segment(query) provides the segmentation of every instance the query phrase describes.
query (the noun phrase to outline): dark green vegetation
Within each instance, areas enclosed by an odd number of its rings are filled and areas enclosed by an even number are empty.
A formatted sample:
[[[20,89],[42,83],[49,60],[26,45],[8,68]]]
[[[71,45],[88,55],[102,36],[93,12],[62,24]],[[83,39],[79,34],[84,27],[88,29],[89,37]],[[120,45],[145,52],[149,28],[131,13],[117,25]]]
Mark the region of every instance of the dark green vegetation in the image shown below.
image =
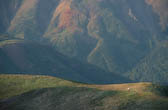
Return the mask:
[[[19,40],[15,39],[17,40],[9,40],[1,41],[0,44],[0,60],[1,58],[0,66],[0,72],[5,73],[10,73],[35,74],[48,75],[60,77],[66,79],[71,80],[88,83],[95,83],[99,84],[108,83],[118,83],[129,82],[131,81],[127,79],[116,74],[113,74],[109,72],[107,72],[93,65],[89,64],[85,62],[81,62],[73,58],[70,58],[63,55],[57,52],[51,47],[47,45],[40,44],[35,42]]]
[[[42,45],[51,45],[55,50],[64,55],[78,60],[81,62],[87,62],[97,66],[107,72],[111,72],[111,78],[114,79],[113,75],[114,73],[129,78],[134,81],[149,81],[163,83],[168,83],[167,53],[168,51],[165,45],[168,39],[168,27],[167,0],[52,0],[48,1],[44,0],[0,0],[0,33],[4,34],[8,34],[10,41],[14,38],[21,39],[27,42],[27,40]],[[87,72],[87,69],[78,69],[82,67],[75,65],[75,70],[68,66],[65,69],[65,61],[58,66],[56,56],[49,55],[49,51],[45,52],[40,48],[45,48],[45,46],[37,46],[33,45],[36,49],[30,46],[27,53],[32,57],[27,58],[26,65],[20,65],[29,70],[28,73],[39,73],[38,71],[48,74],[49,73],[55,73],[53,65],[57,65],[61,71],[56,71],[62,73],[66,71],[66,75],[73,76],[72,71],[75,71],[74,74],[78,75],[76,79],[82,80],[80,76],[85,79],[89,80],[90,74],[94,73],[94,79],[98,81],[98,78],[106,79],[107,75],[98,72],[97,78],[94,71]],[[5,65],[3,64],[11,59],[7,58],[0,64]],[[27,68],[35,66],[37,66],[36,70]],[[8,68],[11,63],[7,63],[4,68]],[[44,59],[46,64],[50,66],[43,65],[42,59]],[[3,73],[10,73],[7,71],[0,71]],[[89,69],[91,65],[85,65]],[[4,37],[0,39],[6,40]],[[40,53],[41,55],[37,54],[36,52]],[[30,43],[25,45],[31,45]],[[51,50],[48,47],[47,50]],[[37,60],[33,59],[37,57]],[[86,72],[80,72],[85,70]],[[20,73],[24,73],[22,70]],[[13,73],[15,72],[13,68]]]
[[[165,93],[161,90],[162,86],[156,86],[149,83],[126,84],[110,85],[101,85],[103,86],[95,85],[89,85],[77,83],[72,82],[52,77],[42,76],[14,75],[0,75],[0,110],[47,110],[87,110],[132,110],[168,110],[168,99],[167,95],[162,95]],[[158,94],[154,91],[159,91],[159,94]],[[130,87],[130,90],[126,89]],[[166,86],[163,88],[167,88]]]
[[[156,47],[158,48],[153,49],[142,61],[138,64],[137,65],[130,73],[127,74],[131,76],[130,77],[131,79],[135,79],[141,81],[146,81],[157,82],[161,82],[167,84],[168,84],[167,80],[168,76],[168,42],[163,42]]]

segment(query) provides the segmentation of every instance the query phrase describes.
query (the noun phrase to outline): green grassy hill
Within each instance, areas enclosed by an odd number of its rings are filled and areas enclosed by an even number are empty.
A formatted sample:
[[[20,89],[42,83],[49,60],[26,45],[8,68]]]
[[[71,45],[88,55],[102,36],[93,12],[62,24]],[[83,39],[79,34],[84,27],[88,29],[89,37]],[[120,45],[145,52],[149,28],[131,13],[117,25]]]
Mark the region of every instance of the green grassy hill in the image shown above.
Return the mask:
[[[45,109],[52,110],[54,109],[59,110],[91,110],[95,109],[100,110],[136,110],[168,110],[168,99],[167,95],[163,94],[163,90],[167,90],[166,87],[161,90],[162,86],[155,86],[149,83],[140,83],[126,84],[104,85],[92,85],[77,83],[60,79],[54,77],[44,76],[17,75],[0,75],[0,109],[3,110],[38,110],[36,109],[43,110],[47,110]]]
[[[37,89],[44,88],[66,86],[71,86],[80,85],[80,84],[69,81],[68,81],[54,77],[48,76],[42,76],[38,75],[40,76],[35,75],[37,76],[25,75],[8,75],[2,74],[4,75],[0,75],[0,92],[1,96],[0,94],[0,99],[7,98],[12,97],[10,96],[15,96],[23,93]]]

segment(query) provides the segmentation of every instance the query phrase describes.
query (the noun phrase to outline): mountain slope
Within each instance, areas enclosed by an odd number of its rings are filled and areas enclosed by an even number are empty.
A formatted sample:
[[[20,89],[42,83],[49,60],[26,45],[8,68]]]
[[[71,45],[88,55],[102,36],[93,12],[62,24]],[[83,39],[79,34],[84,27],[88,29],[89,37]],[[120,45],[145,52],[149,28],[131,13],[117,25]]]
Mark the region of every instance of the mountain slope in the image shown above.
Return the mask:
[[[0,3],[0,9],[2,9],[2,15],[0,18],[0,23],[4,25],[0,26],[0,32],[7,33],[11,36],[19,39],[35,41],[39,43],[45,44],[49,45],[53,47],[59,52],[64,55],[77,59],[81,61],[87,62],[97,66],[100,68],[123,76],[130,71],[131,71],[144,59],[157,47],[158,43],[160,43],[168,40],[168,34],[167,27],[168,23],[167,6],[167,0],[142,0],[138,1],[132,0],[52,0],[48,1],[44,0],[14,0],[13,2],[9,1],[2,0]],[[158,74],[157,71],[152,71],[154,72],[149,74]],[[165,74],[159,73],[162,78]],[[141,71],[145,73],[144,69]],[[7,20],[8,23],[4,22]],[[151,81],[150,79],[146,81]],[[9,9],[5,7],[9,7]],[[140,79],[137,81],[141,81]]]
[[[61,54],[56,51],[51,47],[47,45],[40,44],[36,42],[27,41],[19,40],[6,40],[0,42],[0,60],[1,58],[0,67],[0,72],[3,73],[17,73],[28,74],[26,73],[33,74],[40,74],[56,76],[61,77],[65,79],[73,80],[81,82],[90,83],[120,83],[129,81],[129,80],[116,74],[110,73],[100,69],[97,67],[93,65],[83,62],[81,62],[75,59],[67,57]]]
[[[157,95],[153,90],[159,90],[157,89],[150,89],[151,87],[153,88],[152,84],[148,83],[131,84],[117,85],[89,85],[76,83],[55,78],[43,76],[26,76],[20,75],[22,76],[1,75],[0,78],[1,84],[0,82],[1,87],[8,85],[9,88],[5,88],[5,94],[9,93],[10,89],[17,91],[21,91],[17,96],[0,101],[0,109],[3,110],[21,110],[19,109],[26,110],[30,109],[34,110],[38,109],[43,110],[47,109],[50,110],[54,109],[65,110],[68,108],[70,110],[91,110],[95,109],[100,110],[104,109],[105,110],[133,110],[137,109],[138,110],[167,110],[168,99],[166,95],[162,96],[164,92],[160,91]],[[29,86],[33,87],[30,90]],[[23,92],[26,92],[20,95],[18,95]],[[15,87],[11,86],[15,84]],[[44,81],[47,82],[48,83],[44,83]],[[27,93],[26,91],[31,91]],[[15,94],[9,95],[11,96]]]
[[[9,0],[1,0],[0,3],[0,14],[1,12],[0,21],[0,33],[2,33],[6,32],[6,31],[10,25],[10,23],[13,18],[21,5],[21,0],[11,0],[13,1]]]
[[[167,28],[168,22],[168,13],[167,12],[168,8],[167,4],[168,6],[168,1],[166,0],[156,0],[158,1],[154,0],[146,0],[147,3],[151,5],[152,5],[153,9],[160,17],[160,24],[164,30]]]
[[[129,73],[128,74],[132,80],[144,81],[157,82],[162,83],[166,83],[167,85],[168,73],[167,75],[168,71],[168,56],[167,58],[168,54],[168,42],[162,42],[162,43],[158,45],[155,49],[152,50],[150,54],[143,59],[133,70]]]
[[[102,1],[95,0],[87,1],[77,1],[65,0],[60,2],[56,9],[54,13],[48,29],[44,35],[44,37],[48,38],[51,43],[55,46],[59,52],[63,53],[66,55],[80,59],[85,60],[102,68],[110,71],[122,73],[127,71],[134,66],[133,65],[137,63],[139,59],[145,55],[149,48],[148,42],[153,38],[153,34],[159,30],[155,31],[157,26],[153,26],[155,19],[149,20],[145,17],[141,17],[143,16],[138,14],[142,12],[137,11],[141,9],[143,8],[141,7],[137,9],[131,5],[133,4],[136,5],[140,4],[145,7],[143,12],[149,9],[147,4],[146,6],[144,2],[139,2],[137,3],[132,1],[127,3],[122,1],[117,2],[104,0]],[[134,10],[138,12],[134,12],[140,17],[138,22],[134,21],[128,14],[129,10]],[[154,13],[152,14],[152,9],[151,12],[147,12],[144,16],[149,14],[155,16]],[[117,5],[124,8],[121,9],[114,7]],[[146,27],[152,27],[152,32]],[[132,57],[133,53],[136,55]],[[147,24],[145,23],[150,22]]]

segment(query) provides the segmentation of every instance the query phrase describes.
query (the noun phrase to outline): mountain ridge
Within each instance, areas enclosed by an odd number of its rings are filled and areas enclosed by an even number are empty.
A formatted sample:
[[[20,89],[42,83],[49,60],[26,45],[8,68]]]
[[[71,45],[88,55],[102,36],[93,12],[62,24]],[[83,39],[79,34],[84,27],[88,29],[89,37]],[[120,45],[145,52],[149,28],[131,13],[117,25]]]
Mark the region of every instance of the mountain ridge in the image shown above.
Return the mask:
[[[1,0],[0,2],[3,6],[0,7],[5,15],[0,17],[0,24],[4,24],[0,27],[1,33],[6,33],[13,38],[35,41],[36,42],[46,44],[52,46],[57,51],[64,55],[69,57],[74,58],[83,62],[87,62],[107,71],[118,74],[125,77],[125,73],[128,73],[138,66],[141,61],[146,57],[161,43],[167,40],[167,12],[166,14],[167,5],[166,7],[167,0],[161,0],[157,1],[151,0],[143,0],[139,1],[131,0],[85,0],[53,0],[49,1],[41,0],[19,0],[21,1],[15,0],[13,2]],[[147,74],[157,74],[160,76],[164,76],[161,71],[159,75],[157,70]],[[146,77],[144,75],[140,74],[142,77]],[[6,19],[8,23],[4,22]],[[8,11],[7,7],[10,7]],[[13,10],[11,15],[11,10]],[[150,79],[146,81],[151,81]],[[9,15],[5,14],[9,13]],[[164,70],[165,72],[168,70]]]

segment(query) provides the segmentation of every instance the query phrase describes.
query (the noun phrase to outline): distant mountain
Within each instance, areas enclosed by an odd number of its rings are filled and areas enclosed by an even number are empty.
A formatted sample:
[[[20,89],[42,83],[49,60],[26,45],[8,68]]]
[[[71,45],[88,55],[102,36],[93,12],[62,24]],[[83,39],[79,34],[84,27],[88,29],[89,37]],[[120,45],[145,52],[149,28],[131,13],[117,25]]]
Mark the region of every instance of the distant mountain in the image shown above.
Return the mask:
[[[108,72],[105,71],[93,65],[83,62],[81,62],[75,59],[71,58],[69,58],[57,52],[51,47],[47,45],[40,44],[36,42],[27,41],[19,40],[6,40],[0,42],[0,60],[1,58],[0,65],[0,73],[9,73],[14,74],[18,73],[27,74],[41,74],[46,75],[57,76],[66,79],[71,80],[88,83],[95,83],[99,84],[108,83],[121,83],[128,82],[130,81],[125,78],[120,76],[119,75]]]
[[[140,61],[140,63],[129,73],[127,74],[129,75],[131,79],[138,81],[148,81],[155,82],[166,83],[168,84],[167,80],[168,78],[168,42],[162,42],[161,44],[156,47],[156,48],[152,50],[150,54]]]
[[[44,76],[12,75],[0,75],[0,89],[0,96],[0,109],[3,110],[38,110],[36,109],[43,110],[82,110],[95,110],[93,109],[100,110],[129,110],[168,110],[168,93],[167,95],[168,87],[166,86],[153,85],[150,83],[141,83],[127,84],[105,85],[90,85],[78,83],[73,82],[51,77]],[[8,89],[3,87],[8,86]]]
[[[1,0],[0,3],[0,14],[1,12],[0,21],[0,33],[4,33],[8,28],[10,25],[10,23],[13,18],[21,5],[22,1],[21,3],[22,0],[11,0],[13,1],[9,0]]]
[[[106,71],[110,71],[110,72],[125,76],[126,72],[131,74],[126,76],[130,76],[133,74],[129,72],[138,69],[145,74],[151,74],[148,76],[154,76],[157,74],[162,77],[157,77],[152,81],[156,82],[167,73],[164,69],[163,72],[154,71],[146,73],[146,69],[139,68],[140,63],[144,63],[145,59],[152,61],[156,59],[148,59],[151,53],[155,53],[155,49],[159,44],[163,42],[167,42],[168,38],[168,17],[167,8],[168,10],[167,0],[52,0],[48,1],[44,0],[0,0],[0,12],[2,13],[0,17],[0,33],[7,33],[12,37],[24,40],[29,40],[37,42],[54,47],[58,52],[66,56],[80,60],[97,66]],[[140,77],[132,77],[132,79],[138,81],[143,81],[140,79],[145,79],[145,81],[151,81],[151,79],[145,78],[145,75],[140,74]],[[166,56],[163,52],[161,56]]]
[[[154,12],[155,12],[159,15],[160,19],[160,24],[164,30],[166,30],[168,25],[168,12],[167,14],[168,6],[168,0],[146,0],[147,3],[153,7]]]

